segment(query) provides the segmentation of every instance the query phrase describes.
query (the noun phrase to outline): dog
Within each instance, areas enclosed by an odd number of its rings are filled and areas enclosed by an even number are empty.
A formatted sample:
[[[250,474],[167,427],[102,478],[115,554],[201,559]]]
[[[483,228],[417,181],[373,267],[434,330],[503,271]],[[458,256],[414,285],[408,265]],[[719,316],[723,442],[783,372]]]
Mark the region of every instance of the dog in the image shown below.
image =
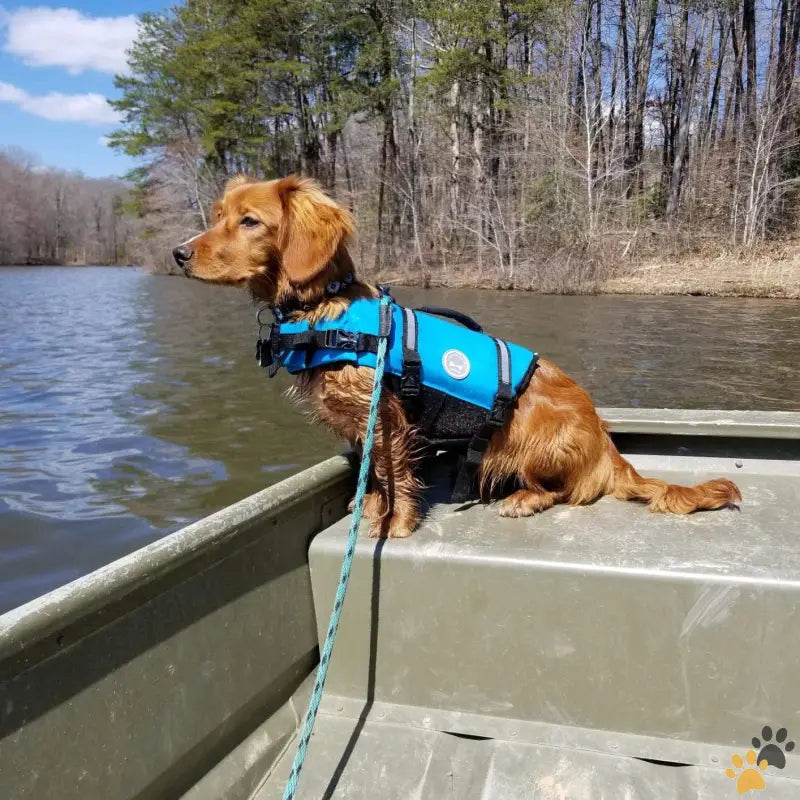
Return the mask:
[[[355,272],[347,244],[356,229],[351,214],[323,192],[314,180],[293,175],[279,180],[259,181],[240,176],[229,181],[213,213],[213,226],[173,249],[173,256],[186,275],[206,282],[247,287],[257,302],[296,309],[291,317],[314,323],[339,318],[354,299],[378,297],[379,288],[358,280],[346,281]],[[719,478],[689,487],[669,484],[662,480],[642,477],[617,451],[588,394],[554,364],[542,358],[504,426],[494,434],[480,464],[478,477],[482,490],[514,481],[521,487],[499,502],[500,516],[522,517],[545,511],[558,503],[587,504],[605,495],[646,502],[652,511],[682,514],[731,506],[742,499],[734,482]],[[421,482],[414,469],[417,456],[414,428],[397,394],[387,389],[382,395],[373,456],[371,490],[365,499],[364,514],[370,521],[370,536],[401,538],[409,536],[420,521]],[[298,374],[293,392],[312,403],[319,419],[352,445],[360,444],[366,428],[374,373],[371,367],[338,364],[310,369]],[[332,296],[325,290],[334,282],[344,281],[342,292]]]

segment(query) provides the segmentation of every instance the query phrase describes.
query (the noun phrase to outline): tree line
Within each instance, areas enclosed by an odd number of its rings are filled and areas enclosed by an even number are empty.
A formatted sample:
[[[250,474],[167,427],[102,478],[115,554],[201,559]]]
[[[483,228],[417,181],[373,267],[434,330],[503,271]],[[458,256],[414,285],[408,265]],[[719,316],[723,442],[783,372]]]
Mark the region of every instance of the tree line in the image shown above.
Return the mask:
[[[144,15],[129,58],[130,74],[116,78],[122,99],[114,103],[124,119],[111,144],[146,161],[134,176],[133,208],[146,233],[141,258],[166,267],[170,245],[207,226],[209,208],[227,178],[237,173],[271,178],[295,171],[316,177],[357,215],[361,269],[433,282],[477,281],[504,286],[566,287],[585,283],[629,260],[657,253],[677,258],[688,253],[753,248],[796,232],[800,175],[800,84],[797,80],[800,0],[462,0],[247,0],[188,0],[165,13]]]
[[[20,151],[0,151],[0,264],[108,264],[131,263],[130,251],[136,235],[137,219],[125,214],[125,200],[128,190],[123,182],[113,179],[91,179],[75,173],[40,167],[32,156]]]

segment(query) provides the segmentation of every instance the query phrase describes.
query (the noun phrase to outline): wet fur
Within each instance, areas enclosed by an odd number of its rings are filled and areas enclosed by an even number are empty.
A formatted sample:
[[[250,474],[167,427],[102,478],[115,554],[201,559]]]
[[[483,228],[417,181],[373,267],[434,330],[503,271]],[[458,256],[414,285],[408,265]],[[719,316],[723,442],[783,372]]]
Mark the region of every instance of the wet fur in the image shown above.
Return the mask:
[[[484,496],[513,479],[522,487],[498,504],[501,516],[520,517],[543,511],[557,503],[586,504],[608,493],[620,499],[645,501],[653,511],[683,513],[732,505],[742,498],[737,486],[728,479],[711,480],[693,487],[682,487],[643,477],[619,454],[587,393],[552,363],[542,359],[505,428],[495,434],[481,464],[480,483]],[[311,312],[296,315],[313,323],[322,319],[336,319],[354,298],[378,296],[375,287],[358,281],[336,298],[325,298],[324,286],[354,270],[347,243],[354,230],[352,216],[307,179],[292,176],[277,181],[257,182],[242,177],[230,182],[215,211],[215,226],[186,243],[195,251],[186,268],[188,276],[211,282],[247,286],[257,301],[274,304],[294,299],[315,305]],[[382,398],[372,466],[372,490],[365,507],[372,536],[408,537],[419,523],[421,483],[415,472],[415,433],[398,398],[385,388]],[[318,419],[353,445],[360,444],[366,426],[373,379],[373,369],[342,365],[301,372],[293,390],[296,397],[312,402]],[[244,217],[256,218],[258,225],[243,227]]]

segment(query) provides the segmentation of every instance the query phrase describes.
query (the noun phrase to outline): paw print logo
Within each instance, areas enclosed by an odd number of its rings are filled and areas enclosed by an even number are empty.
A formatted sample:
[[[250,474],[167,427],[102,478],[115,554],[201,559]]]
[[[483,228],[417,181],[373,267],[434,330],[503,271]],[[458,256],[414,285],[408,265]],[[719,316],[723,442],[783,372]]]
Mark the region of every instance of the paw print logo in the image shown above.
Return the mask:
[[[785,753],[793,750],[795,746],[794,741],[786,741],[788,735],[786,728],[781,728],[776,732],[774,743],[772,739],[773,733],[769,726],[764,726],[761,733],[761,739],[755,736],[752,740],[753,747],[759,750],[757,758],[759,764],[763,759],[769,765],[779,769],[784,769],[786,765]]]
[[[767,767],[769,763],[764,759],[758,761],[755,750],[747,750],[744,761],[738,753],[731,756],[731,762],[734,768],[725,769],[725,774],[730,778],[736,780],[736,787],[738,794],[742,795],[750,791],[758,791],[767,788],[762,773]],[[748,766],[745,767],[745,761]]]

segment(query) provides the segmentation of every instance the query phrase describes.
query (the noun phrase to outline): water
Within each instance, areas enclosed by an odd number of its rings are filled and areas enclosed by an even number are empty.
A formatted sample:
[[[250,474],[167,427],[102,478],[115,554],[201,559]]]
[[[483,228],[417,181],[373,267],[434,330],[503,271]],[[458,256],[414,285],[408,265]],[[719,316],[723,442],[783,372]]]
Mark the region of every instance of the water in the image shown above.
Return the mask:
[[[15,606],[342,449],[321,427],[312,426],[280,394],[289,383],[285,375],[270,382],[254,362],[255,321],[252,303],[246,293],[126,268],[0,268],[0,611]],[[740,408],[800,410],[800,303],[791,301],[632,297],[541,297],[523,293],[408,289],[395,292],[402,302],[454,306],[478,318],[490,331],[531,347],[560,364],[590,391],[599,405]]]

